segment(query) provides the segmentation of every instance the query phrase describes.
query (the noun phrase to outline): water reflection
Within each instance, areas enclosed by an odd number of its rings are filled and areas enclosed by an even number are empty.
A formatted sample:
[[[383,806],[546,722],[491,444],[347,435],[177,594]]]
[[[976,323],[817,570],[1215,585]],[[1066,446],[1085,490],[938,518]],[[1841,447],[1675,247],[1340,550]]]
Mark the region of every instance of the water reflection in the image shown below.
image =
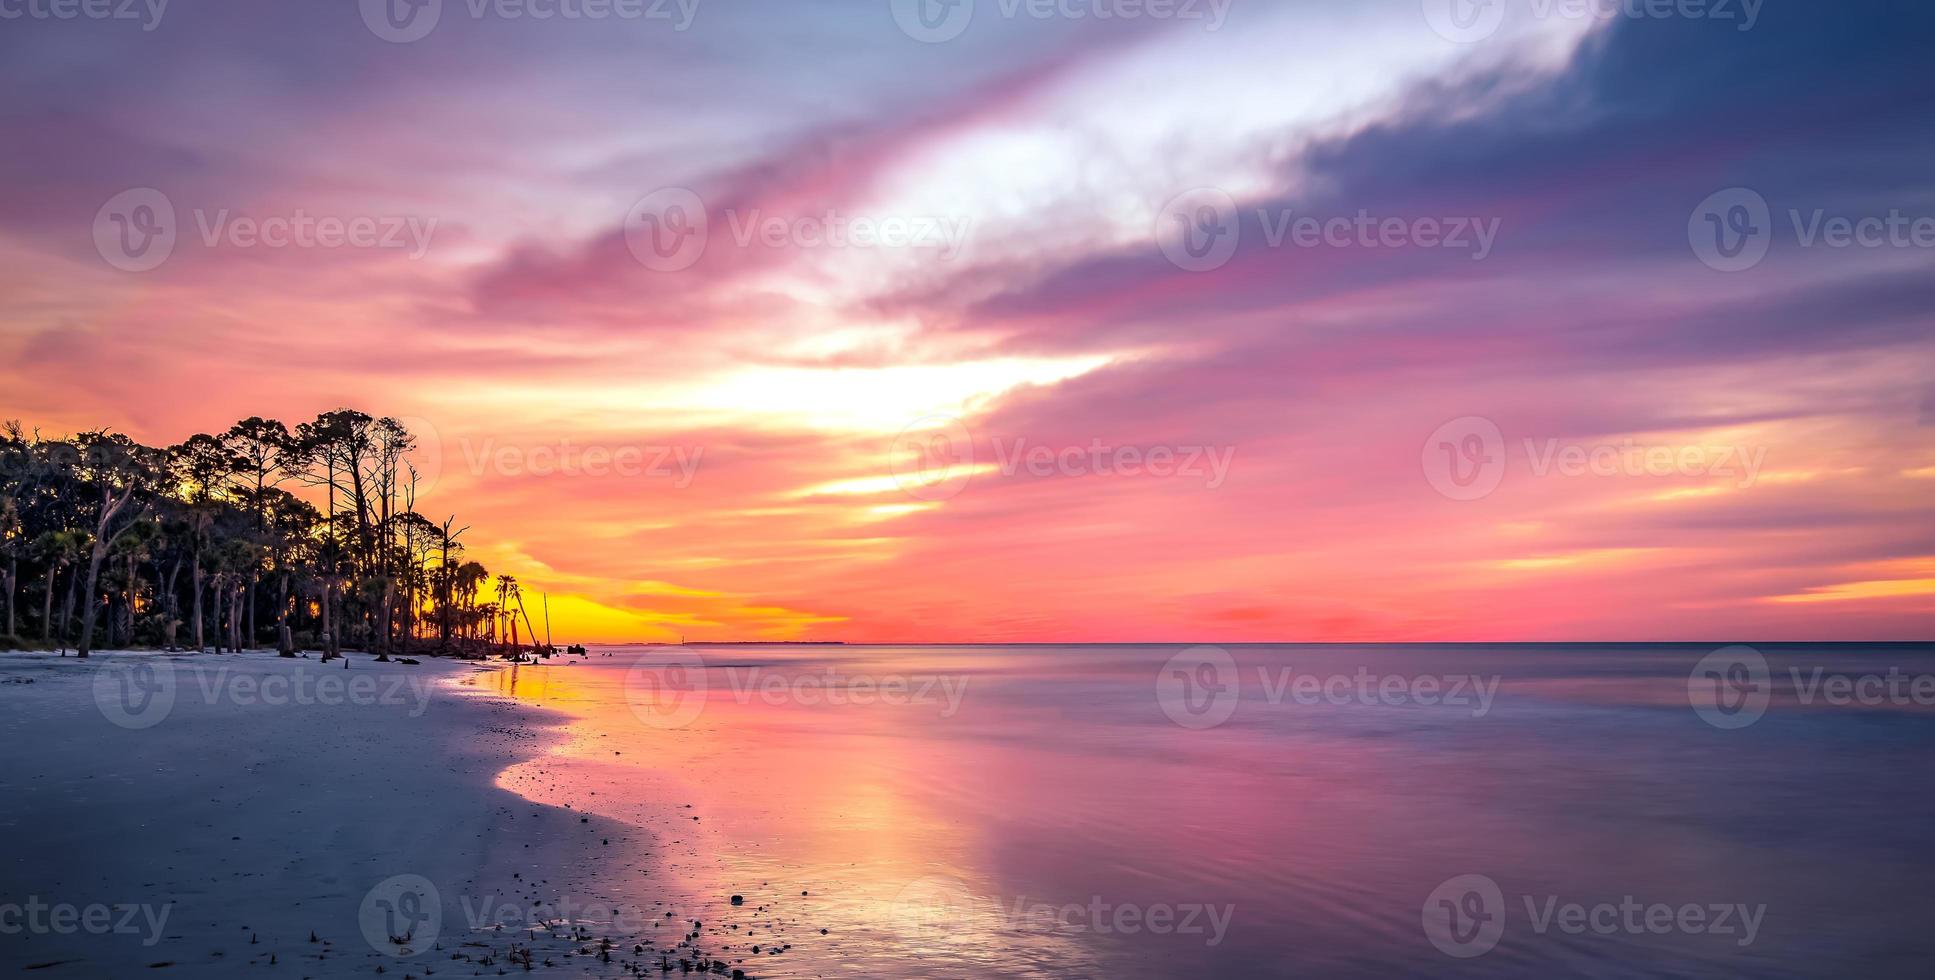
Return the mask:
[[[1775,710],[1747,732],[1717,732],[1687,707],[1687,668],[1712,647],[1234,648],[1228,720],[1197,729],[1176,723],[1157,686],[1176,647],[734,647],[606,649],[573,664],[506,667],[487,681],[500,693],[569,713],[567,736],[553,754],[507,770],[499,782],[530,797],[631,822],[657,835],[655,887],[683,888],[696,908],[736,892],[786,918],[791,949],[759,964],[758,976],[813,976],[856,967],[898,976],[1181,976],[1230,972],[1545,976],[1557,972],[1804,975],[1832,967],[1863,943],[1894,951],[1864,962],[1882,974],[1928,946],[1914,918],[1935,806],[1918,782],[1901,780],[1935,739],[1926,711]],[[1752,944],[1712,933],[1575,934],[1531,922],[1527,908],[1631,896],[1662,903],[1747,903],[1768,909]],[[1444,956],[1420,927],[1420,907],[1446,880],[1476,872],[1500,883],[1510,925],[1496,949],[1469,961]],[[1835,671],[1924,662],[1926,651],[1793,648],[1769,654],[1776,667],[1827,660]],[[1446,699],[1460,676],[1495,682],[1491,701]]]

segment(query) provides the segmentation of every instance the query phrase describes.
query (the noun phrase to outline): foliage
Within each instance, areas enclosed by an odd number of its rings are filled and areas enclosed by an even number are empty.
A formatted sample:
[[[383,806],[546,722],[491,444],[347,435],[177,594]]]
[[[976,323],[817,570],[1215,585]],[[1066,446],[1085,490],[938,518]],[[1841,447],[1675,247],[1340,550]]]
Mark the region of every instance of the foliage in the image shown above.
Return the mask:
[[[218,435],[198,434],[166,449],[151,448],[102,429],[55,440],[8,422],[0,432],[0,633],[49,646],[181,646],[222,650],[275,644],[291,655],[298,637],[331,655],[347,645],[387,654],[412,649],[476,654],[508,637],[514,594],[499,588],[497,604],[479,603],[489,573],[468,559],[452,518],[439,523],[415,511],[419,477],[409,458],[416,440],[400,423],[345,408],[289,429],[275,420],[247,418]]]

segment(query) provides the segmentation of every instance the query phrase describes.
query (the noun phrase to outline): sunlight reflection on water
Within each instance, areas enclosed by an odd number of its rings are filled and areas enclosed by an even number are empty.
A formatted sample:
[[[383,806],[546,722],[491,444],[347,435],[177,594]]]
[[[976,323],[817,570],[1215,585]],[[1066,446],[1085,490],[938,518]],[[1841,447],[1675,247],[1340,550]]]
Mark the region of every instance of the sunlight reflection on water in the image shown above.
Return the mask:
[[[1197,729],[1177,723],[1161,679],[1180,647],[930,647],[734,646],[596,648],[587,659],[497,670],[484,686],[572,716],[558,751],[507,770],[500,783],[532,798],[627,821],[656,835],[656,887],[684,889],[699,905],[736,892],[769,909],[791,949],[749,965],[754,976],[811,976],[858,968],[911,978],[972,975],[1153,977],[1260,973],[1541,975],[1611,966],[1619,973],[1802,975],[1827,969],[1863,947],[1902,951],[1863,961],[1883,974],[1927,940],[1910,920],[1929,857],[1930,793],[1905,780],[1935,735],[1925,710],[1800,706],[1778,683],[1774,710],[1745,732],[1716,731],[1688,707],[1688,670],[1711,646],[1231,647],[1225,721]],[[1765,921],[1751,944],[1712,934],[1568,934],[1530,921],[1539,901],[1613,902],[1629,894],[1650,902],[1765,904]],[[1486,956],[1464,961],[1438,953],[1420,926],[1421,903],[1446,879],[1473,872],[1500,881],[1509,897],[1504,940]],[[1927,663],[1927,648],[1770,647],[1769,661],[1866,670]]]

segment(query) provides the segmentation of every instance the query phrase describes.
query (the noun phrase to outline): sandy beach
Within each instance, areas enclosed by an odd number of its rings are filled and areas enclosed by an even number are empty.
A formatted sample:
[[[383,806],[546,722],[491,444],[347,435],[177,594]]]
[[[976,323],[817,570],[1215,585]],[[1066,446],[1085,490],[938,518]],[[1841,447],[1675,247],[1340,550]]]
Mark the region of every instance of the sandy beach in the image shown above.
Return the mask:
[[[385,664],[351,653],[348,665],[249,653],[222,656],[108,652],[86,660],[22,653],[0,659],[0,735],[19,748],[0,761],[0,827],[10,839],[0,875],[0,969],[50,977],[487,975],[533,967],[617,977],[646,958],[631,932],[662,937],[665,948],[691,929],[682,911],[607,901],[600,892],[620,881],[636,897],[650,842],[639,830],[564,808],[536,805],[492,784],[506,766],[541,752],[557,717],[533,706],[479,693],[465,683],[489,667],[454,661]],[[576,921],[579,933],[546,923]]]

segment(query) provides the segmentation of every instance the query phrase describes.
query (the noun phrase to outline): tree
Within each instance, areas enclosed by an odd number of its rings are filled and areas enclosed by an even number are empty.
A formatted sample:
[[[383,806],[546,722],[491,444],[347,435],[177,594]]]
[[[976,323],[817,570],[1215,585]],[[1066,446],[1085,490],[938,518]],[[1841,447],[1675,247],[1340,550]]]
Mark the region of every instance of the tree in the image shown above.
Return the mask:
[[[409,458],[416,441],[400,423],[347,409],[327,413],[290,431],[276,420],[247,418],[216,435],[196,434],[161,452],[103,430],[49,440],[14,423],[0,423],[0,621],[8,633],[37,633],[41,643],[70,643],[91,654],[96,644],[154,644],[173,648],[179,628],[191,623],[197,648],[242,649],[262,639],[257,623],[272,618],[278,650],[291,657],[308,629],[328,657],[350,642],[387,654],[432,642],[441,651],[465,648],[481,623],[478,594],[489,578],[482,566],[465,560],[455,517],[434,524],[415,511],[417,471]],[[18,601],[38,582],[40,603]]]
[[[12,496],[0,496],[0,560],[4,560],[4,567],[0,567],[0,598],[6,602],[5,632],[0,632],[0,637],[11,641],[16,634],[18,596],[17,583],[19,559],[26,546],[24,525]]]
[[[42,623],[42,641],[54,640],[52,605],[60,573],[77,562],[80,555],[87,546],[85,533],[77,531],[47,531],[34,541],[33,551],[46,566],[45,579],[45,592]],[[65,630],[63,625],[59,638],[65,640]]]
[[[99,502],[88,563],[80,639],[77,645],[77,657],[89,657],[100,602],[95,601],[101,567],[114,540],[145,513],[147,504],[140,497],[156,488],[162,468],[159,454],[124,437],[102,431],[84,433],[78,440],[81,451],[83,481],[99,489]]]

